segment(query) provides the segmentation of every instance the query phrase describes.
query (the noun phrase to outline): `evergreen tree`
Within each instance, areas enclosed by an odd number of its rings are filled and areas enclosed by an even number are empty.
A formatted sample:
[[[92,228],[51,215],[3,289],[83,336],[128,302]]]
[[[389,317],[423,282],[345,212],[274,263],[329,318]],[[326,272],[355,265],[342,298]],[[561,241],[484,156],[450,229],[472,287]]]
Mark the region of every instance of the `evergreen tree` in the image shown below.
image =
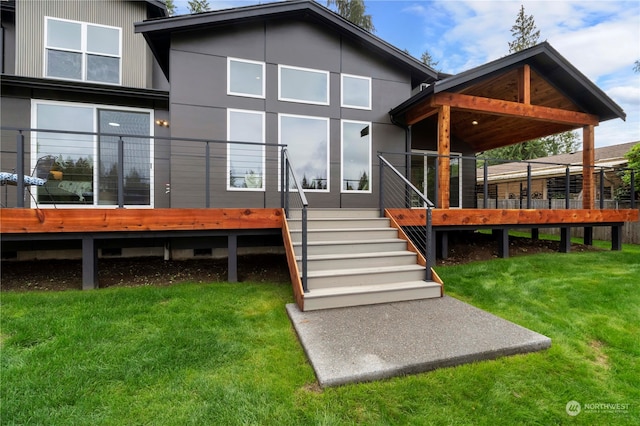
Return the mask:
[[[422,54],[420,60],[426,65],[433,69],[439,64],[439,61],[435,61],[432,56],[427,49]]]
[[[165,5],[167,9],[168,13],[169,16],[173,16],[175,14],[176,8],[174,1],[175,0],[164,0]]]
[[[636,60],[634,64],[634,72],[639,73],[640,73],[640,60]]]
[[[359,26],[365,30],[372,33],[375,32],[375,28],[373,24],[371,15],[366,14],[366,7],[363,0],[327,0],[327,7],[335,6],[337,13],[341,15],[342,17]]]
[[[210,10],[210,6],[207,0],[188,0],[188,6],[191,14],[205,12]]]
[[[533,15],[526,15],[522,4],[520,10],[516,19],[516,23],[511,27],[511,33],[514,38],[514,40],[508,43],[509,49],[509,53],[514,53],[536,45],[540,37],[540,32],[537,28],[534,20]]]

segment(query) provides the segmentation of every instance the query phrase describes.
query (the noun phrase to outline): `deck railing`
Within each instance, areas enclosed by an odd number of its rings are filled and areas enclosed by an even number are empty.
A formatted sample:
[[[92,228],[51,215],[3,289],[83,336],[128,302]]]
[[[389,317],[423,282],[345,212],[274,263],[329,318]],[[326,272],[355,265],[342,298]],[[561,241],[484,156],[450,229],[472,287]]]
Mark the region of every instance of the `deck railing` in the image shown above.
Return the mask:
[[[554,163],[541,159],[526,161],[503,160],[452,154],[448,156],[450,166],[450,208],[541,209],[583,209],[583,183],[586,179],[581,159],[571,163]],[[633,169],[614,164],[589,166],[595,193],[594,209],[607,209],[637,208],[639,192],[636,190],[638,179]],[[383,152],[382,155],[412,182],[421,193],[426,194],[428,199],[433,200],[436,208],[440,207],[437,180],[439,173],[439,155],[435,153],[393,153]],[[412,207],[420,207],[420,200],[414,196]]]
[[[308,292],[307,279],[307,267],[308,217],[308,202],[304,191],[292,165],[289,156],[287,148],[281,148],[281,162],[283,165],[283,173],[281,174],[282,204],[287,218],[289,218],[292,209],[299,209],[301,214],[301,265],[302,269],[301,274],[302,286],[304,293]]]
[[[19,176],[32,175],[37,160],[45,156],[55,156],[56,160],[45,183],[36,190],[27,187],[23,179],[4,183],[15,184],[15,194],[9,199],[9,186],[3,188],[2,206],[24,207],[30,196],[40,208],[47,205],[69,207],[86,205],[124,207],[170,207],[176,205],[183,207],[238,207],[237,198],[243,198],[243,207],[274,207],[280,202],[278,176],[283,174],[279,151],[287,145],[252,142],[154,136],[139,134],[69,131],[52,129],[19,128],[2,126],[2,172],[14,173]],[[167,194],[165,201],[158,199]]]
[[[432,279],[432,268],[435,264],[433,245],[432,218],[432,209],[435,205],[395,167],[386,159],[382,155],[378,154],[379,164],[379,182],[380,194],[379,203],[380,215],[384,217],[386,208],[407,208],[416,207],[416,200],[419,201],[420,207],[425,209],[425,226],[413,226],[403,227],[403,232],[409,237],[416,248],[424,255],[426,263],[425,272],[425,279],[429,281]]]

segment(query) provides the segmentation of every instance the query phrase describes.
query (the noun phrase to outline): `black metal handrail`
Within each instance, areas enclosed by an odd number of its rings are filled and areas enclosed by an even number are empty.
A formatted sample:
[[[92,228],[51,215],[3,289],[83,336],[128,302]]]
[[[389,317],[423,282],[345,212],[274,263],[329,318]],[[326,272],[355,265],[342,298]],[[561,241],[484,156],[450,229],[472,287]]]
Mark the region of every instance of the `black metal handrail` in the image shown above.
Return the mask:
[[[281,148],[281,163],[282,167],[281,176],[281,204],[285,211],[286,218],[289,218],[290,212],[290,197],[292,186],[298,196],[297,200],[300,205],[301,211],[301,221],[302,228],[301,247],[302,257],[301,261],[302,267],[302,276],[301,278],[303,290],[306,294],[308,291],[307,280],[308,271],[307,264],[308,253],[307,255],[307,238],[308,201],[301,185],[299,185],[299,181],[293,168],[286,148]],[[291,183],[290,179],[294,180]]]
[[[385,188],[385,168],[388,168],[392,175],[399,179],[404,191],[403,198],[404,208],[411,208],[411,200],[413,195],[417,196],[426,210],[426,216],[424,236],[424,251],[426,263],[425,272],[425,280],[431,281],[432,277],[432,267],[435,265],[433,241],[432,218],[432,210],[435,205],[387,160],[380,154],[378,154],[380,171],[379,176],[379,182],[380,194],[379,203],[380,215],[384,217],[384,212],[387,207],[387,200]],[[410,234],[408,238],[412,238],[416,236]]]

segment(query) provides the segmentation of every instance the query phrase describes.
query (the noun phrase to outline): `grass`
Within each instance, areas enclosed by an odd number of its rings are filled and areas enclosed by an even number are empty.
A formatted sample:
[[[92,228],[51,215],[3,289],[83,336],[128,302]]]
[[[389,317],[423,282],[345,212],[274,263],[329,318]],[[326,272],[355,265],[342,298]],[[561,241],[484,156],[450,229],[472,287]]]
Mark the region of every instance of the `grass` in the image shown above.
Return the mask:
[[[625,246],[623,252],[594,252],[538,255],[438,268],[448,294],[553,338],[550,350],[371,383],[320,390],[285,313],[284,304],[293,300],[287,284],[186,284],[167,287],[114,288],[95,291],[3,293],[1,303],[1,424],[102,425],[143,424],[181,425],[186,424],[483,424],[640,424],[640,396],[640,246]],[[630,404],[618,413],[590,412],[584,404]],[[583,403],[583,412],[574,418],[567,415],[564,407],[570,399]]]

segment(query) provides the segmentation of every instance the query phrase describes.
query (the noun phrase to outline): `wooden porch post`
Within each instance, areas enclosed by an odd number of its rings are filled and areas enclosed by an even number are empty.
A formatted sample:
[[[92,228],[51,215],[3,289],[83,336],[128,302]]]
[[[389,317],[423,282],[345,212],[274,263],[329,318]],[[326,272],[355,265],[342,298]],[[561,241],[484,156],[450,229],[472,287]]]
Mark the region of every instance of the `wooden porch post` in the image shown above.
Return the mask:
[[[437,178],[438,182],[438,195],[437,208],[448,209],[450,206],[450,121],[450,105],[444,105],[439,108],[438,115],[438,174]]]
[[[594,144],[594,138],[595,128],[593,125],[583,126],[583,209],[595,209],[595,183],[593,166],[595,161]]]

